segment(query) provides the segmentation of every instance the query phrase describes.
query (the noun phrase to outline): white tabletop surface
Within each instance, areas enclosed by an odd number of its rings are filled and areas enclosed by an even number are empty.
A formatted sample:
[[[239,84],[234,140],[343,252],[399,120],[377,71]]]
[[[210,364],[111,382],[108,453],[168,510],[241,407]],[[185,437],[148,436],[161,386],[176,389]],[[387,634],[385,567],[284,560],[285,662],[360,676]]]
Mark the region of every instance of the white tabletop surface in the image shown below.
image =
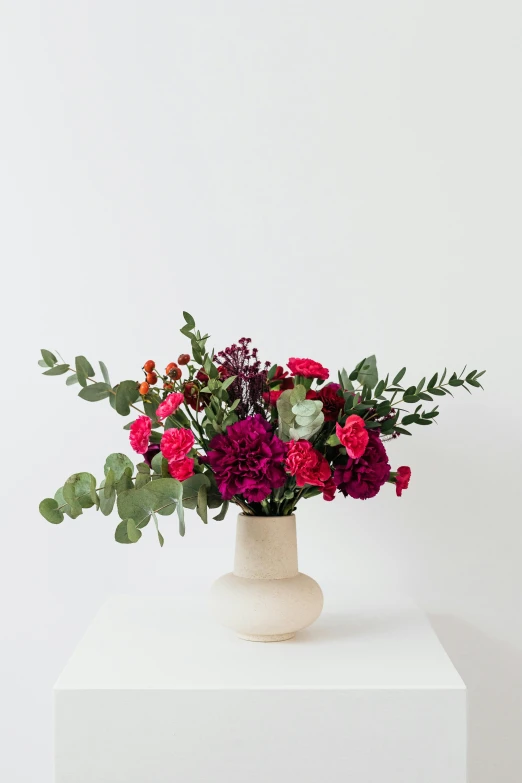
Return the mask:
[[[114,596],[104,604],[57,681],[55,689],[421,689],[464,689],[464,685],[424,615],[406,599],[349,601],[339,589],[336,606],[329,602],[321,618],[311,627],[287,642],[269,644],[245,642],[215,624],[203,599],[192,599]]]

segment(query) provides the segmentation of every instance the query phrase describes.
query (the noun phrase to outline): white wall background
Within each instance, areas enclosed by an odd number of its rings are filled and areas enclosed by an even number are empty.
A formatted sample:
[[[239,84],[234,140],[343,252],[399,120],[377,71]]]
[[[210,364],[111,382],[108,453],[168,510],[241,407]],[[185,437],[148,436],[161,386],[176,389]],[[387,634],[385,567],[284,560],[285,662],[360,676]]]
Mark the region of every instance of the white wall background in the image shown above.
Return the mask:
[[[57,348],[67,361],[77,353],[105,360],[114,379],[136,376],[149,356],[163,365],[187,348],[179,330],[182,309],[190,310],[221,348],[243,335],[252,336],[266,358],[283,362],[291,355],[308,355],[335,369],[376,351],[382,370],[395,371],[407,363],[412,382],[441,368],[487,368],[486,391],[442,400],[440,422],[392,445],[393,463],[413,466],[411,489],[398,501],[389,487],[373,502],[308,503],[300,512],[301,566],[321,581],[348,577],[361,592],[375,582],[410,592],[427,612],[470,689],[470,783],[517,783],[522,777],[521,481],[520,237],[522,117],[520,99],[522,13],[518,1],[255,2],[5,1],[0,4],[0,168],[2,293],[2,454],[1,621],[0,780],[51,783],[51,686],[92,615],[110,592],[205,592],[211,579],[228,569],[232,553],[233,517],[205,528],[191,515],[186,540],[178,539],[172,517],[163,523],[167,546],[160,551],[151,529],[137,546],[121,547],[112,541],[116,519],[89,514],[54,528],[39,516],[36,505],[77,469],[101,473],[106,453],[127,448],[123,422],[106,404],[86,404],[59,378],[40,378],[37,365],[39,347]]]

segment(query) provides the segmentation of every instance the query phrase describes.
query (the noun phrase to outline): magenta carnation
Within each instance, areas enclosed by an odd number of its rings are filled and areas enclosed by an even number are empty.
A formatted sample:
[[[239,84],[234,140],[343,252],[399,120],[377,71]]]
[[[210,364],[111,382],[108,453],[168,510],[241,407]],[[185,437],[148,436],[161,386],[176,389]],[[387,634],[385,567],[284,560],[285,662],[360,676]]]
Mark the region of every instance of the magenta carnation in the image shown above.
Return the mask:
[[[334,475],[335,484],[344,495],[359,499],[368,499],[374,497],[379,491],[381,487],[388,479],[390,475],[390,467],[386,451],[378,435],[370,430],[368,444],[364,453],[359,459],[348,458],[347,463],[336,467]]]
[[[210,450],[206,456],[206,460],[214,472],[220,493],[225,500],[229,500],[235,495],[243,495],[248,502],[260,502],[270,495],[271,491],[284,485],[286,478],[284,464],[286,453],[286,444],[274,434],[270,425],[259,413],[229,426],[225,434],[217,434],[210,443]]]
[[[142,454],[147,453],[152,424],[151,419],[147,416],[141,416],[133,422],[130,428],[130,433],[129,438],[131,446],[135,452]]]
[[[175,412],[184,400],[184,395],[176,392],[168,395],[162,403],[161,402],[156,411],[156,416],[158,421],[162,421]]]

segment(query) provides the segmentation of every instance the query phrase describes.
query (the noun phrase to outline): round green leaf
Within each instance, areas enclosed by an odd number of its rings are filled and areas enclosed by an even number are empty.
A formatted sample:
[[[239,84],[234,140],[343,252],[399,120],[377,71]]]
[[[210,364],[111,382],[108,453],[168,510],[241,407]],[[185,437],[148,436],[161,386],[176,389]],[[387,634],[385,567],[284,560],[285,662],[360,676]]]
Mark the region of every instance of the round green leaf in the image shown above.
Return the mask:
[[[105,383],[100,382],[98,383],[90,384],[81,389],[78,395],[83,399],[94,402],[106,399],[111,391],[111,387]]]
[[[62,522],[64,518],[64,514],[58,507],[58,503],[53,498],[45,498],[39,505],[39,510],[42,515],[49,522],[53,524],[58,524]]]
[[[127,416],[130,412],[130,405],[138,400],[139,396],[139,393],[136,381],[128,380],[122,382],[116,387],[115,406],[116,410],[120,415]]]
[[[130,468],[132,476],[134,468],[133,464],[129,458],[123,453],[113,453],[107,457],[104,467],[104,473],[106,478],[111,468],[114,474],[114,479],[116,482],[120,480],[124,473],[126,468]]]
[[[133,519],[127,519],[127,535],[131,543],[135,543],[140,539],[142,535],[141,531],[137,528],[135,523]]]
[[[115,531],[115,539],[118,543],[127,544],[134,543],[128,538],[127,521],[123,519],[118,525]]]

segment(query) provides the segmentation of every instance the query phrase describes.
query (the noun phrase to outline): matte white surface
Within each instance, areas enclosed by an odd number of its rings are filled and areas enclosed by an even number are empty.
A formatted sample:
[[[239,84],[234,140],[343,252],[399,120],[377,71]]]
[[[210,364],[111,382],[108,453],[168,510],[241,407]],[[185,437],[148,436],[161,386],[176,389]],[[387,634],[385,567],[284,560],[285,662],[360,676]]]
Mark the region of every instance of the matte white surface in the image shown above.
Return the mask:
[[[392,465],[411,465],[411,488],[398,500],[389,485],[372,502],[307,500],[298,511],[300,566],[327,589],[329,579],[350,579],[355,600],[377,585],[406,592],[433,618],[438,634],[470,689],[470,783],[519,783],[522,779],[522,722],[521,413],[522,103],[520,97],[522,6],[519,0],[371,0],[221,0],[109,0],[6,0],[0,3],[0,231],[2,363],[0,597],[0,781],[51,783],[53,683],[91,619],[110,593],[206,595],[213,580],[233,567],[234,517],[204,526],[194,512],[187,512],[187,537],[179,539],[173,517],[161,522],[166,546],[160,550],[151,524],[137,545],[120,547],[112,540],[117,521],[89,511],[77,520],[49,526],[36,509],[74,471],[89,470],[100,479],[106,455],[120,449],[132,456],[121,419],[106,402],[85,403],[59,378],[42,378],[36,363],[40,346],[56,350],[69,362],[79,353],[106,362],[113,382],[138,376],[144,360],[151,358],[164,367],[189,345],[178,332],[183,308],[192,313],[217,349],[250,335],[263,360],[286,362],[289,356],[309,356],[335,371],[375,352],[384,373],[406,365],[412,383],[443,369],[486,368],[485,391],[441,400],[438,423],[388,445]]]
[[[213,625],[200,601],[115,597],[105,604],[60,677],[55,687],[56,783],[175,783],[205,783],[216,780],[282,783],[289,780],[312,783],[322,780],[353,780],[359,783],[466,783],[466,690],[423,615],[408,603],[357,606],[340,599],[337,612],[326,612],[315,625],[287,643],[264,645],[241,641],[232,633]]]
[[[234,632],[221,628],[212,619],[204,599],[139,598],[132,596],[114,596],[103,606],[57,681],[55,688],[59,690],[92,689],[281,689],[464,689],[464,685],[425,617],[410,602],[388,603],[375,599],[365,605],[341,598],[329,602],[317,623],[288,642],[268,645],[248,643],[236,638]]]

